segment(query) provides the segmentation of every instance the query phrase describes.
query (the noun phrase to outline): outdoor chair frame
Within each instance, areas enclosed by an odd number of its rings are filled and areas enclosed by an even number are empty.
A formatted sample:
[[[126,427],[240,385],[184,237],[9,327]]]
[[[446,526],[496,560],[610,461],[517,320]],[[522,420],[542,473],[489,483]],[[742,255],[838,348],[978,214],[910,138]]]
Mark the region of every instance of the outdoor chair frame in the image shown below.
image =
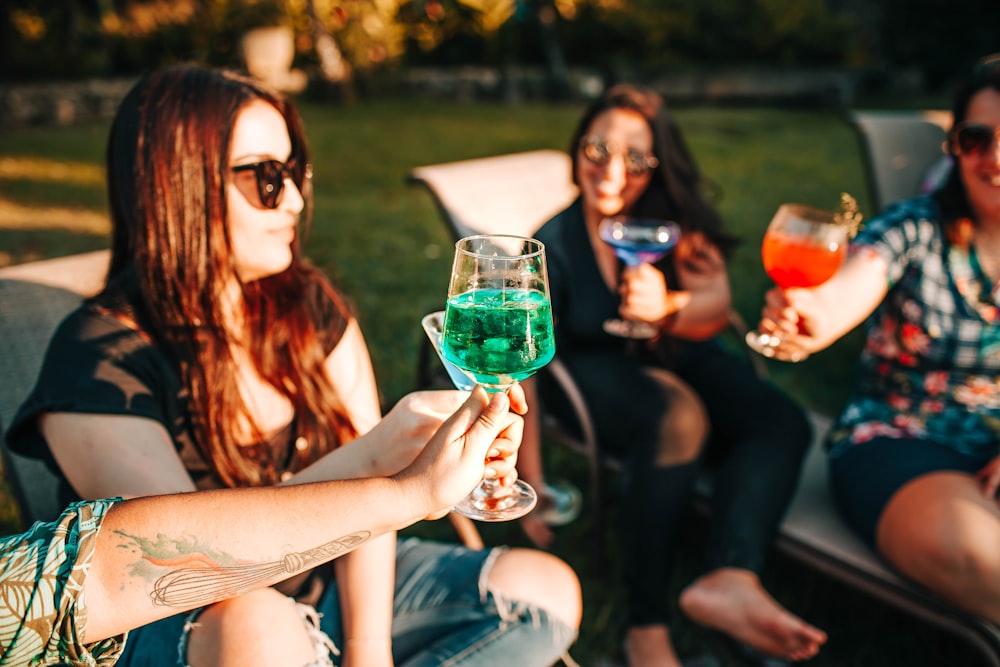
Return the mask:
[[[815,436],[803,467],[798,490],[781,525],[775,544],[776,551],[820,573],[950,633],[974,648],[990,667],[1000,667],[1000,631],[994,624],[955,608],[894,573],[840,518],[828,489],[825,456],[822,443],[831,424],[829,417],[809,412]],[[503,233],[531,236],[544,222],[571,202],[577,191],[570,181],[570,159],[561,151],[541,150],[415,167],[406,176],[406,182],[424,187],[430,194],[452,238],[481,233]],[[583,437],[577,436],[543,412],[542,418],[543,436],[588,457],[589,495],[596,545],[604,544],[604,515],[603,469],[617,467],[613,460],[602,459],[586,404],[557,353],[556,360],[542,371],[551,374],[573,404]],[[427,365],[438,363],[428,345],[423,346],[418,361],[418,384],[426,383],[433,372]],[[940,155],[940,143],[926,142],[921,145],[936,157],[926,156],[918,163],[929,165]],[[884,159],[883,155],[865,152],[866,159],[876,165]],[[732,323],[739,337],[746,328],[736,316]],[[600,558],[603,550],[598,545],[593,554]],[[762,361],[751,355],[760,369]],[[703,492],[710,492],[708,485],[702,485]],[[898,195],[879,192],[882,197]]]
[[[9,427],[17,410],[34,386],[50,339],[59,323],[88,296],[96,294],[102,286],[109,262],[108,250],[87,253],[0,268],[0,378],[0,424]],[[70,490],[60,486],[59,478],[41,461],[8,450],[5,436],[0,438],[4,474],[16,501],[25,527],[37,521],[55,520],[74,498]]]
[[[872,212],[878,212],[893,202],[920,194],[930,172],[946,155],[947,127],[950,123],[950,113],[941,111],[900,112],[895,111],[857,110],[850,113],[849,120],[857,132],[863,156]]]

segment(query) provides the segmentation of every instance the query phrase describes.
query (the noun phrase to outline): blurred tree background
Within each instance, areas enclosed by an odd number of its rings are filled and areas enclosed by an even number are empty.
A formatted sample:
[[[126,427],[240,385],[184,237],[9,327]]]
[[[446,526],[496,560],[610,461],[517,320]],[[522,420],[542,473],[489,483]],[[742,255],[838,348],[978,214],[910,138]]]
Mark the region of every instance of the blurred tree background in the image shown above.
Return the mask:
[[[904,69],[920,72],[929,87],[946,86],[946,76],[999,46],[1000,4],[994,0],[964,0],[945,9],[939,0],[62,0],[4,0],[0,9],[0,82],[24,82],[133,75],[156,66],[181,61],[240,66],[240,36],[250,28],[278,22],[294,28],[296,64],[314,78],[351,79],[360,87],[405,67],[478,65],[494,67],[537,66],[546,70],[552,96],[566,94],[568,67],[589,67],[612,76],[623,67],[638,75],[703,67],[740,66],[849,68],[871,72],[877,85],[879,74]]]

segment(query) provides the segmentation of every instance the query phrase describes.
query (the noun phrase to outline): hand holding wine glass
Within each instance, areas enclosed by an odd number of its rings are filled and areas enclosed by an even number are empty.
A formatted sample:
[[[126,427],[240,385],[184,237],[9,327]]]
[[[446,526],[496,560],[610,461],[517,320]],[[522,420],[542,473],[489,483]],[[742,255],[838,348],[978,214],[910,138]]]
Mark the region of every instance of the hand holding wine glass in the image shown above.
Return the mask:
[[[600,238],[614,248],[615,254],[628,267],[637,267],[645,263],[654,263],[666,255],[677,243],[680,237],[680,228],[674,221],[622,216],[617,216],[602,220],[598,229]],[[654,326],[646,322],[631,320],[609,319],[604,322],[604,330],[608,333],[617,336],[636,339],[646,339],[654,337],[658,331]]]
[[[424,518],[434,520],[446,515],[485,474],[483,462],[490,458],[489,468],[502,479],[515,474],[516,453],[522,438],[524,421],[521,416],[526,410],[522,387],[516,385],[506,393],[489,394],[475,386],[468,392],[436,391],[419,392],[419,399],[410,403],[421,403],[424,396],[428,407],[442,406],[446,410],[455,405],[453,395],[465,396],[453,413],[442,417],[437,427],[419,450],[414,461],[393,475],[394,480],[405,483],[412,480],[421,492],[414,502],[426,501],[428,513]],[[410,415],[403,415],[402,421],[414,421]],[[397,437],[406,438],[409,434],[405,432]],[[412,439],[422,439],[418,432]]]
[[[787,203],[780,206],[769,224],[762,243],[762,260],[766,272],[781,290],[815,287],[824,283],[836,273],[846,258],[849,241],[857,231],[861,217],[854,199],[844,192],[839,212],[834,212],[795,203]],[[783,342],[781,334],[752,331],[745,336],[747,345],[765,357],[774,358]],[[780,356],[785,360],[797,362],[807,358],[804,351],[794,350]]]
[[[467,387],[472,380],[492,392],[507,390],[513,384],[530,376],[554,358],[555,346],[543,244],[534,239],[497,235],[482,235],[458,240],[443,324],[438,334],[435,312],[424,318],[422,324],[457,387]],[[513,486],[502,486],[496,479],[485,479],[466,500],[455,507],[456,512],[482,521],[501,521],[515,519],[529,512],[537,502],[537,495],[529,485],[519,480]]]

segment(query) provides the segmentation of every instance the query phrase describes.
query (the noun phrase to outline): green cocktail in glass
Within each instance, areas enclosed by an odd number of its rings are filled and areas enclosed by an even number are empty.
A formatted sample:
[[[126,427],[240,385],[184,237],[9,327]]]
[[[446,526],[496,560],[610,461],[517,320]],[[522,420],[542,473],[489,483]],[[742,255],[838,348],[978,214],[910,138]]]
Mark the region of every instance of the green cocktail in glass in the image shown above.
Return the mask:
[[[554,355],[555,349],[550,302],[547,296],[538,289],[524,290],[479,290],[458,295],[448,300],[447,304],[442,344],[444,357],[458,367],[466,371],[488,390],[501,390],[531,375],[550,361]]]
[[[551,310],[543,245],[538,240],[514,236],[484,235],[464,238],[457,242],[440,343],[441,359],[459,368],[489,391],[504,391],[516,382],[527,378],[552,360],[555,350]],[[521,480],[508,487],[501,486],[497,480],[484,479],[466,500],[455,507],[455,511],[478,520],[500,521],[518,518],[531,510],[537,501],[535,490]]]

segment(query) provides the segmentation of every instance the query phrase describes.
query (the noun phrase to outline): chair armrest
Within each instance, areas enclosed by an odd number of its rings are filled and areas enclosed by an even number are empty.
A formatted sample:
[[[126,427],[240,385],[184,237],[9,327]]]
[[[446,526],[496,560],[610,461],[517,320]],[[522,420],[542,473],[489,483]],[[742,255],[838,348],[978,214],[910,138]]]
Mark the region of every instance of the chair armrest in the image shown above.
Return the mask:
[[[588,454],[597,455],[597,441],[595,429],[583,396],[565,365],[559,358],[555,357],[547,366],[546,370],[556,382],[571,405],[575,417],[581,429],[582,441]]]

